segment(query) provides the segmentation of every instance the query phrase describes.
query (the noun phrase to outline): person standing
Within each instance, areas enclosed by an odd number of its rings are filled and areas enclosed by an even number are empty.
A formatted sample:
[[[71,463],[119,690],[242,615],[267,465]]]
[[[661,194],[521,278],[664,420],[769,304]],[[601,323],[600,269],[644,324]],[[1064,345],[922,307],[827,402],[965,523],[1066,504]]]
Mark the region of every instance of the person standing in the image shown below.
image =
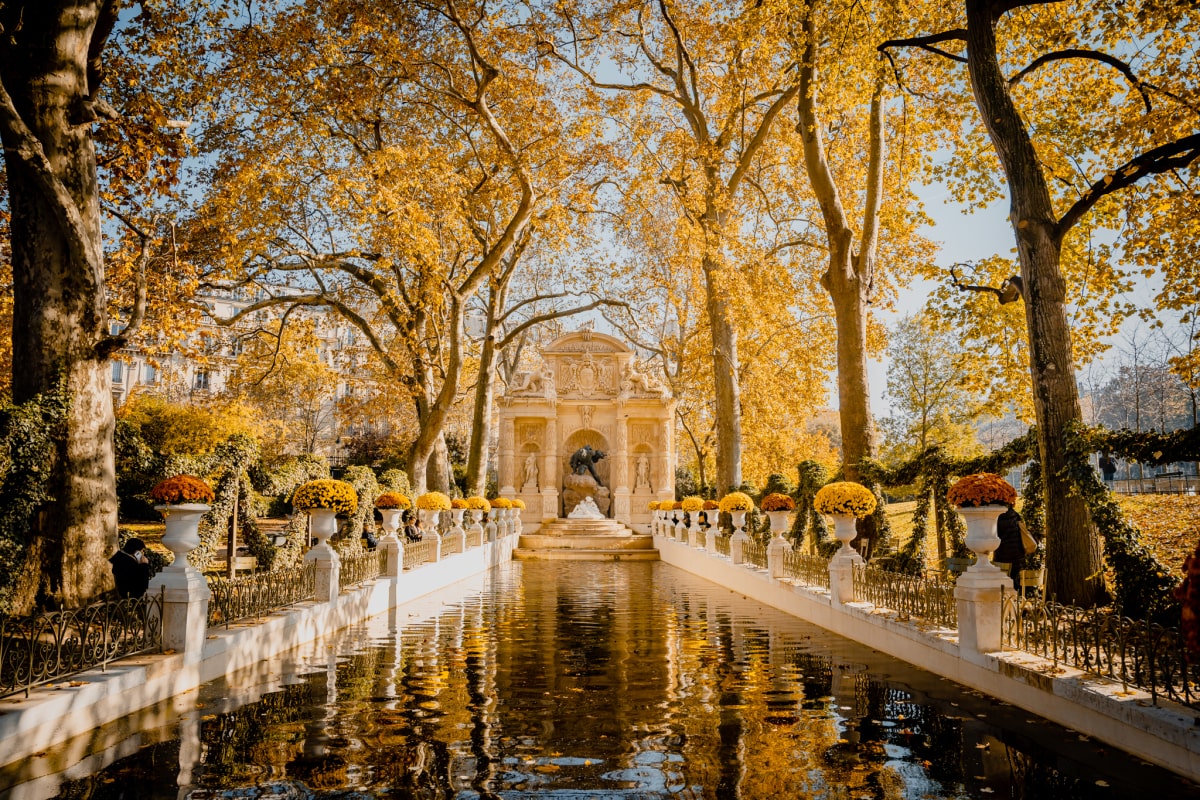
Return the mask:
[[[147,590],[150,577],[150,565],[144,553],[145,544],[140,538],[132,537],[109,559],[118,595],[122,599],[141,598]]]
[[[1111,458],[1108,452],[1104,452],[1099,456],[1098,465],[1103,477],[1103,480],[1110,490],[1114,489],[1115,475],[1117,471],[1117,466],[1115,460]]]
[[[1022,531],[1024,523],[1020,515],[1010,504],[1004,512],[997,519],[997,534],[1000,539],[1000,544],[993,554],[993,562],[1006,563],[1010,565],[1008,574],[1013,581],[1014,587],[1020,587],[1020,574],[1023,568],[1026,552],[1026,548]]]

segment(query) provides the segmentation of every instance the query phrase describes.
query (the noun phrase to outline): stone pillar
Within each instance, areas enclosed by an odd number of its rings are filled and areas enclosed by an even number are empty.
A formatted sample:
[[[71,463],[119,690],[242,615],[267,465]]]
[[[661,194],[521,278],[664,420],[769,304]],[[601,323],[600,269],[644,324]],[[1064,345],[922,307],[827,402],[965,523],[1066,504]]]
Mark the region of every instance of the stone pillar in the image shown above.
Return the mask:
[[[1001,624],[1003,591],[1013,591],[1011,579],[1000,570],[972,572],[968,570],[958,578],[954,591],[957,604],[960,657],[976,663],[982,662],[984,654],[1001,650]]]
[[[750,541],[750,537],[741,528],[735,528],[735,531],[730,540],[730,555],[733,564],[738,565],[744,563],[743,552],[743,544]]]
[[[864,562],[862,558],[856,551],[851,550],[847,553],[844,548],[832,558],[829,565],[831,598],[832,605],[836,606],[857,601],[853,585],[853,569]]]
[[[337,524],[334,512],[330,509],[309,509],[311,533],[318,540],[318,544],[311,548],[304,556],[304,563],[315,562],[316,593],[314,599],[318,602],[332,602],[337,599],[340,589],[340,558],[336,551],[326,542],[337,530]]]
[[[771,577],[777,579],[785,578],[785,556],[792,551],[791,545],[780,536],[776,536],[768,543],[767,552],[768,570]]]
[[[515,433],[515,422],[510,416],[501,419],[499,438],[499,452],[498,473],[499,494],[506,497],[514,495],[516,491],[514,484],[516,469],[513,450]]]
[[[205,578],[188,560],[187,556],[199,543],[198,526],[200,519],[210,507],[200,504],[189,504],[182,506],[157,506],[165,516],[167,528],[162,541],[173,553],[174,561],[151,579],[147,594],[152,595],[161,592],[163,597],[163,649],[182,653],[186,664],[198,663],[201,659],[207,630],[207,611],[211,593]]]
[[[628,423],[624,402],[617,402],[614,435],[614,447],[615,451],[611,476],[613,504],[612,517],[625,524],[631,524],[632,520],[631,495],[629,470]]]
[[[558,500],[561,481],[559,474],[559,445],[556,416],[551,416],[546,419],[544,457],[541,483],[542,507],[541,520],[553,519],[559,517],[559,504]]]

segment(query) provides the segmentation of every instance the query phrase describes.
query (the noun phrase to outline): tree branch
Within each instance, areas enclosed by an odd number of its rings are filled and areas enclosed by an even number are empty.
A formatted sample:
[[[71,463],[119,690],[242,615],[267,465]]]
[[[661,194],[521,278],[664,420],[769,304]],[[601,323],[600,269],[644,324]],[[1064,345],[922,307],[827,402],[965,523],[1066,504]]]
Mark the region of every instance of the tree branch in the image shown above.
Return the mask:
[[[1026,76],[1045,64],[1059,60],[1080,59],[1093,60],[1109,65],[1121,72],[1140,94],[1147,113],[1152,112],[1152,103],[1144,85],[1137,77],[1130,66],[1122,60],[1104,52],[1082,48],[1071,48],[1042,54],[1008,80],[1009,88],[1015,86]]]
[[[915,47],[960,63],[967,63],[967,57],[958,55],[932,45],[949,41],[960,41],[964,43],[967,41],[967,29],[956,28],[938,33],[915,37],[887,40],[876,47],[879,52],[886,53],[890,48],[909,47]]]
[[[1060,242],[1065,235],[1102,197],[1134,184],[1148,175],[1161,173],[1186,166],[1200,157],[1200,133],[1195,133],[1147,151],[1125,163],[1094,183],[1064,214],[1055,225],[1055,237]]]
[[[575,315],[597,308],[603,305],[628,307],[628,304],[623,301],[601,298],[587,305],[545,313],[529,318],[512,329],[497,345],[497,349],[503,349],[517,336],[532,326],[553,320]]]

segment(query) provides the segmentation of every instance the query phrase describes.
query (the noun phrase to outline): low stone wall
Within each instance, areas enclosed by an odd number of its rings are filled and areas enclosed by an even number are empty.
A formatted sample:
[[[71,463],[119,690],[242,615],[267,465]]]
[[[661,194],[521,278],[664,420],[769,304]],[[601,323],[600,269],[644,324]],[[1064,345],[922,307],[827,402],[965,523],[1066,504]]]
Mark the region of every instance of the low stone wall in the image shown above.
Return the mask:
[[[1160,699],[1157,707],[1148,693],[1132,689],[1126,691],[1118,684],[1019,651],[974,652],[960,641],[958,630],[899,620],[895,613],[860,602],[839,602],[829,591],[772,578],[766,569],[756,569],[668,537],[655,536],[662,561],[819,626],[1102,741],[1194,780],[1200,780],[1200,715],[1186,707]]]
[[[206,633],[198,658],[189,658],[183,652],[146,655],[122,660],[103,670],[82,673],[55,685],[35,688],[27,698],[20,696],[0,701],[0,767],[16,762],[152,706],[184,708],[201,684],[240,670],[379,614],[403,615],[406,607],[440,591],[458,589],[457,596],[479,588],[469,581],[485,576],[493,567],[510,560],[516,536],[509,536],[403,573],[395,577],[381,577],[340,594],[331,602],[304,602],[261,619],[210,629]]]

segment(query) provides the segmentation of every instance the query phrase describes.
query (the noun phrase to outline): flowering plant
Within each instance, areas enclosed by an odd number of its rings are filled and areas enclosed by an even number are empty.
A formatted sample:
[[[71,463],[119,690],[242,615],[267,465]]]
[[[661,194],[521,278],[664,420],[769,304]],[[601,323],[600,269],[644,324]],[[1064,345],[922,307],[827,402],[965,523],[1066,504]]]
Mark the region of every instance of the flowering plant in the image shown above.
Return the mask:
[[[313,509],[328,509],[340,514],[352,514],[356,512],[358,504],[357,492],[349,483],[331,479],[320,479],[307,482],[298,487],[293,495],[292,502],[295,507],[307,511]]]
[[[779,493],[772,493],[765,496],[762,500],[760,505],[763,512],[776,512],[791,511],[795,509],[795,502],[790,496]]]
[[[682,501],[671,501],[671,510],[682,510]]]
[[[511,501],[513,508],[520,510],[526,510],[526,505],[524,501],[518,498],[516,498]]]
[[[750,511],[753,507],[753,501],[748,495],[742,492],[734,492],[724,496],[721,500],[719,506],[719,510],[724,513],[731,513],[737,511]]]
[[[415,502],[418,509],[428,511],[445,511],[451,508],[450,498],[445,494],[441,492],[433,491],[420,495]]]
[[[716,500],[707,499],[703,501],[703,510],[708,511],[715,510],[719,510],[719,504]]]
[[[681,509],[690,513],[699,511],[703,509],[703,499],[698,496],[688,496],[681,501]]]
[[[195,503],[208,504],[214,502],[214,493],[207,483],[200,478],[190,475],[183,474],[171,477],[159,482],[150,490],[150,497],[162,505],[173,505]]]
[[[659,501],[649,501],[647,508],[652,511],[659,510]]]
[[[501,497],[496,497],[490,501],[492,508],[501,509],[509,509],[513,507],[512,501],[507,498]]]
[[[451,500],[450,505],[451,509],[467,509],[468,505],[464,499],[456,498]]]
[[[876,498],[870,490],[858,483],[842,481],[824,485],[814,496],[814,506],[820,514],[841,515],[847,514],[861,518],[870,515],[876,509]]]
[[[377,509],[406,509],[411,508],[411,502],[407,496],[397,492],[384,492],[377,497],[374,504]]]
[[[1014,505],[1016,501],[1016,490],[1005,480],[997,474],[989,473],[977,473],[961,477],[947,492],[947,499],[953,506],[972,507],[996,504]]]
[[[472,496],[465,499],[467,509],[483,511],[485,513],[490,511],[491,505],[488,500],[480,496]]]

